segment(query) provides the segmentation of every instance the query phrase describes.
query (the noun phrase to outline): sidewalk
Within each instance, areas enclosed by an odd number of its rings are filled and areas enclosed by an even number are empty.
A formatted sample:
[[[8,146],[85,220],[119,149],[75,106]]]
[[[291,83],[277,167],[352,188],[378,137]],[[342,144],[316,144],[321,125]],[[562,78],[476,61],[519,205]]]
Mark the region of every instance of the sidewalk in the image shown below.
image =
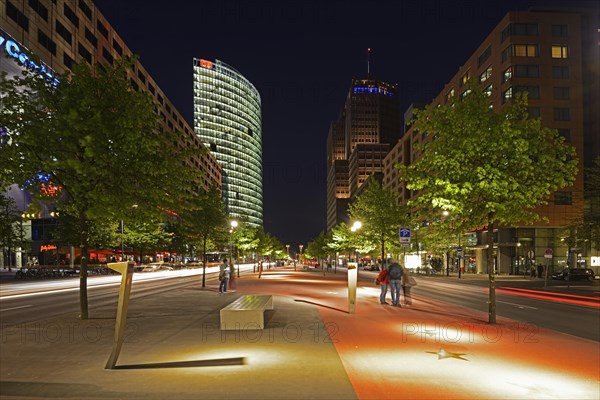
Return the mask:
[[[199,281],[183,288],[145,297],[132,297],[129,310],[128,333],[115,370],[105,370],[104,366],[111,351],[115,311],[114,307],[96,307],[90,302],[90,320],[80,321],[75,314],[18,326],[2,326],[0,360],[0,399],[49,398],[96,399],[497,399],[555,398],[574,399],[596,399],[600,397],[600,347],[597,343],[531,327],[500,318],[494,327],[486,323],[487,315],[414,296],[413,307],[395,308],[378,304],[379,288],[373,285],[369,274],[360,272],[356,314],[347,314],[347,285],[345,270],[325,274],[279,267],[265,270],[260,280],[253,274],[238,279],[237,292],[219,295],[214,281],[201,288]],[[265,330],[240,331],[219,331],[219,309],[245,293],[269,293],[275,296],[275,309],[265,313]]]

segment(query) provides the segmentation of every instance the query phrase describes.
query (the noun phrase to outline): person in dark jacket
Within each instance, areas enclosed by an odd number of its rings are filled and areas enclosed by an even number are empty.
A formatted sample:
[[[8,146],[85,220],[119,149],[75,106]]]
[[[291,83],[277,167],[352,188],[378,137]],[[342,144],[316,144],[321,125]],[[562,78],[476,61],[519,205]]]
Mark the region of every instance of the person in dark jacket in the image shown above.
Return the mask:
[[[380,303],[383,304],[388,304],[385,299],[387,294],[387,290],[389,281],[388,271],[387,270],[384,266],[376,279],[376,283],[380,285],[381,290],[380,297]]]
[[[391,294],[392,302],[392,306],[400,307],[400,291],[401,281],[403,269],[397,261],[392,259],[388,267],[389,282]]]

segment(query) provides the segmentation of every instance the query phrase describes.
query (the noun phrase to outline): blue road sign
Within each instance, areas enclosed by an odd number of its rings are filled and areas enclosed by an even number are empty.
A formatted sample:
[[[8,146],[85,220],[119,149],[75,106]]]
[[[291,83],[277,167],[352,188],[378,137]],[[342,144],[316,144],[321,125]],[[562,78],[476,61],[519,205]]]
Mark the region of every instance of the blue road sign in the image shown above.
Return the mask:
[[[411,229],[409,228],[402,228],[402,226],[399,230],[399,240],[401,244],[406,243],[410,243],[411,231]]]

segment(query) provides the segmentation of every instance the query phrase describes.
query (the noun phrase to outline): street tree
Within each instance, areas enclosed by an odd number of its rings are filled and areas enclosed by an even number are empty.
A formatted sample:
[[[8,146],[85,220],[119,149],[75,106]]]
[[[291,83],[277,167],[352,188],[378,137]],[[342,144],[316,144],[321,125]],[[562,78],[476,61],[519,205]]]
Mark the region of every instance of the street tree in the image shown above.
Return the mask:
[[[5,193],[0,193],[0,251],[4,251],[5,247],[8,251],[8,263],[9,271],[12,267],[11,252],[18,247],[24,248],[25,244],[21,213],[14,200]]]
[[[208,244],[212,241],[216,241],[224,236],[227,231],[227,217],[225,213],[221,193],[217,186],[213,184],[207,192],[201,194],[194,207],[182,214],[182,222],[189,242],[195,243],[199,243],[202,250],[203,260],[202,288],[206,286],[206,270],[207,252]]]
[[[87,284],[87,268],[91,223],[102,219],[131,221],[131,207],[138,204],[137,218],[160,218],[165,212],[176,213],[194,201],[192,195],[201,184],[199,175],[188,167],[190,159],[202,151],[189,145],[179,133],[163,130],[151,95],[133,90],[128,74],[134,64],[131,60],[121,59],[111,65],[89,65],[83,61],[61,78],[61,82],[56,88],[31,72],[10,79],[0,78],[0,92],[3,96],[0,112],[0,126],[4,127],[0,156],[0,166],[8,181],[13,182],[37,195],[44,185],[56,188],[55,205],[62,215],[71,215],[78,220],[77,236],[69,240],[81,249],[80,302],[81,319],[88,319]]]
[[[393,193],[387,190],[375,179],[372,177],[364,184],[367,185],[365,189],[349,207],[349,212],[351,221],[359,221],[363,224],[358,233],[366,240],[377,244],[381,252],[382,261],[386,259],[386,247],[390,242],[398,240],[399,228],[403,226],[408,226],[409,222],[409,213],[407,207],[398,203]]]
[[[573,183],[578,170],[578,162],[574,148],[566,143],[556,130],[543,127],[539,118],[528,117],[526,96],[517,96],[514,101],[498,110],[490,109],[490,99],[477,84],[470,84],[470,92],[462,99],[446,105],[431,104],[423,110],[415,112],[414,129],[431,137],[416,149],[422,153],[422,157],[408,167],[398,166],[408,188],[419,195],[408,204],[418,209],[429,209],[436,213],[446,210],[456,216],[453,221],[455,228],[461,230],[485,227],[487,246],[487,270],[489,277],[489,323],[494,324],[496,320],[495,277],[493,254],[493,231],[501,226],[512,226],[532,222],[540,218],[533,208],[548,203],[552,193]]]

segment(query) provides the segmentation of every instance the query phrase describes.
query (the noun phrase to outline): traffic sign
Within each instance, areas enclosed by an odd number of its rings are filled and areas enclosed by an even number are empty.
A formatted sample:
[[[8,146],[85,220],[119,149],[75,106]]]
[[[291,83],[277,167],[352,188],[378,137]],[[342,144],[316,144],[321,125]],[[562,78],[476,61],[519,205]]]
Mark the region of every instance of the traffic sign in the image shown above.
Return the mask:
[[[462,256],[462,248],[463,247],[459,246],[457,248],[457,256],[460,257]]]
[[[409,244],[410,242],[411,232],[410,228],[401,228],[403,227],[399,228],[399,240],[400,244]]]
[[[544,253],[544,257],[547,258],[553,258],[553,250],[551,248],[547,248]]]

